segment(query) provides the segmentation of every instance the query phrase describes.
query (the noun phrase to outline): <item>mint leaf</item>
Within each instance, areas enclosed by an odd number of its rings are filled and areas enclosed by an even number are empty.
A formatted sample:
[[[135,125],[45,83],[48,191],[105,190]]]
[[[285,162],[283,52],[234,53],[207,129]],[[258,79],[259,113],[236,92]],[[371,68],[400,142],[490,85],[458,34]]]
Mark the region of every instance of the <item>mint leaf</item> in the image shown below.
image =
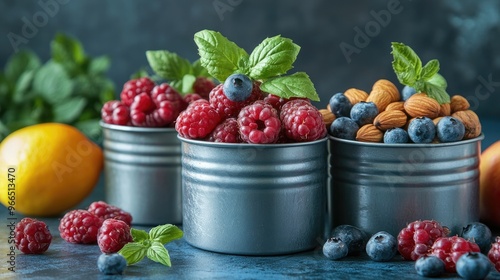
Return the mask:
[[[218,32],[207,30],[198,31],[194,36],[194,40],[197,46],[200,57],[200,63],[208,72],[211,76],[223,83],[227,77],[236,72],[247,74],[246,66],[248,62],[248,55],[245,50],[239,47],[233,42],[229,40]]]
[[[136,263],[140,261],[146,256],[148,249],[149,248],[140,243],[131,242],[126,244],[125,245],[118,253],[122,255],[126,260],[128,265],[131,265]]]
[[[40,59],[31,51],[20,51],[9,58],[9,59],[5,67],[5,79],[8,81],[17,81],[21,76],[24,72],[31,71],[38,69],[41,65]]]
[[[87,103],[87,100],[83,97],[74,97],[66,99],[61,100],[53,104],[53,110],[54,122],[70,123],[76,120],[79,116]]]
[[[156,226],[149,231],[149,235],[151,240],[160,242],[161,244],[165,244],[173,240],[179,239],[183,236],[183,232],[176,226],[171,224],[168,224],[164,225]]]
[[[39,69],[35,75],[33,82],[33,90],[41,96],[50,103],[55,103],[60,100],[66,98],[72,94],[73,84],[63,67],[59,64],[53,62],[49,62]]]
[[[314,101],[319,101],[319,97],[315,89],[314,85],[307,74],[303,72],[299,72],[292,75],[280,77],[272,78],[267,80],[262,83],[260,87],[263,91],[285,98],[298,97],[302,97],[307,98]]]
[[[422,68],[422,63],[420,59],[414,51],[409,47],[401,43],[393,42],[392,45],[392,52],[394,59],[392,63],[393,68],[395,72],[400,83],[409,86],[413,86],[419,78]]]
[[[165,50],[158,50],[156,51],[146,51],[146,56],[150,66],[156,74],[163,78],[167,80],[182,80],[183,76],[187,74],[191,73],[191,65],[189,61],[181,57],[175,53],[170,52]]]
[[[149,77],[149,74],[145,68],[142,68],[138,70],[137,71],[130,75],[130,79],[138,79],[144,77]]]
[[[446,80],[439,74],[437,73],[427,81],[423,83],[423,87],[420,91],[427,93],[428,96],[435,99],[436,100],[441,104],[450,102],[450,97],[446,90],[447,85]]]
[[[57,62],[62,63],[73,62],[77,64],[81,64],[86,61],[86,56],[83,47],[79,41],[63,34],[60,33],[55,36],[55,39],[51,43],[52,59]]]
[[[18,104],[26,101],[32,99],[34,93],[30,92],[29,93],[36,71],[34,70],[30,70],[22,73],[17,80],[12,96],[12,100],[13,102]]]
[[[187,74],[186,76],[185,74],[182,80],[182,85],[181,92],[184,93],[192,93],[193,91],[193,87],[195,80],[196,82],[196,78],[195,76],[191,74]]]
[[[149,239],[149,235],[146,231],[142,230],[138,230],[134,228],[131,228],[131,234],[134,242],[139,242],[144,240],[148,240]]]
[[[109,69],[110,65],[110,61],[109,57],[105,56],[101,56],[90,60],[89,67],[89,73],[94,74],[103,74]]]
[[[192,74],[196,77],[201,77],[199,76],[206,77],[210,77],[210,75],[206,69],[202,66],[200,60],[198,59],[192,63]]]
[[[422,68],[421,75],[421,79],[425,81],[429,80],[431,78],[439,71],[440,67],[439,61],[435,59],[432,60],[431,60]]]
[[[300,47],[287,38],[284,38],[278,35],[270,38],[267,38],[254,49],[250,55],[249,60],[249,76],[255,80],[260,80],[284,74],[291,69],[294,62],[300,50]]]
[[[446,89],[447,87],[447,82],[444,78],[443,76],[438,73],[435,73],[431,78],[427,80],[427,83],[429,83],[442,88]]]
[[[152,242],[150,247],[148,248],[147,253],[147,257],[152,260],[156,262],[158,262],[169,267],[171,266],[171,262],[169,254],[167,250],[162,243],[161,243],[157,241],[156,242]]]

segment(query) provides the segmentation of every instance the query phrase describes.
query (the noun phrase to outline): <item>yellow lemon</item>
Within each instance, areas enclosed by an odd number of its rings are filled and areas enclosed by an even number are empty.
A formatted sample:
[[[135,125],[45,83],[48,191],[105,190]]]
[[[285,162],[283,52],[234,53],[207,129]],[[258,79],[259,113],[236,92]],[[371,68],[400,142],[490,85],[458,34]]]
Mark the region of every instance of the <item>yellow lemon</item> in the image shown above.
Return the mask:
[[[90,140],[79,130],[69,125],[56,123],[44,123],[26,127],[13,132],[0,143],[0,202],[10,209],[28,216],[51,216],[59,214],[75,206],[88,196],[96,185],[103,167],[103,154],[101,148]]]

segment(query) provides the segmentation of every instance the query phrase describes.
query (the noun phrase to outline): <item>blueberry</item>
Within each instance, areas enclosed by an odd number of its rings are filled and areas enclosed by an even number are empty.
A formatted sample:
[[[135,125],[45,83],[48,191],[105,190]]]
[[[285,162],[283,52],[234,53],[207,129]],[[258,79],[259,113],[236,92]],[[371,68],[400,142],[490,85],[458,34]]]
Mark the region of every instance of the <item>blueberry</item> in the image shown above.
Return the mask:
[[[340,225],[335,227],[331,233],[331,237],[336,237],[344,242],[348,248],[348,255],[356,255],[360,253],[365,249],[366,239],[366,233],[357,227],[350,225]]]
[[[342,93],[335,93],[330,99],[329,103],[331,112],[338,118],[341,117],[349,117],[352,105],[347,97]]]
[[[418,275],[425,277],[436,277],[441,275],[444,274],[445,270],[445,263],[439,258],[435,256],[423,256],[419,258],[418,258],[416,262],[415,263],[415,268]]]
[[[456,263],[456,270],[459,276],[465,279],[485,279],[489,273],[492,267],[491,263],[487,256],[481,253],[470,252],[466,253],[459,257]]]
[[[410,139],[415,143],[431,143],[435,137],[436,133],[436,128],[431,118],[425,117],[417,117],[411,121],[408,127],[408,134]]]
[[[334,120],[330,127],[330,134],[335,137],[345,139],[351,140],[355,140],[357,131],[359,130],[359,127],[355,121],[350,118],[346,117],[341,117]]]
[[[233,74],[228,77],[225,81],[223,85],[223,91],[227,98],[232,101],[236,102],[240,102],[244,101],[250,97],[253,88],[253,84],[249,77],[245,75],[241,74]]]
[[[372,123],[375,118],[378,114],[378,109],[374,102],[367,102],[361,101],[352,106],[350,113],[350,116],[360,127],[366,124]]]
[[[348,248],[346,244],[341,239],[334,237],[332,237],[327,240],[323,246],[323,254],[328,258],[332,260],[337,260],[347,256],[348,254]]]
[[[409,139],[408,132],[405,130],[401,128],[391,128],[393,129],[389,129],[384,133],[384,137],[383,139],[384,143],[408,143]]]
[[[401,93],[402,97],[403,100],[405,101],[414,94],[416,93],[416,91],[413,87],[407,86],[405,86],[402,91]]]
[[[388,261],[392,259],[396,255],[398,248],[398,244],[396,238],[392,235],[384,231],[380,231],[372,236],[368,241],[366,245],[366,252],[371,259],[375,261]]]
[[[460,236],[466,239],[474,241],[480,248],[483,254],[487,254],[490,250],[493,239],[492,233],[488,226],[482,223],[478,222],[473,222],[462,228]]]
[[[101,254],[98,259],[97,264],[99,271],[105,274],[109,275],[122,274],[127,264],[125,258],[121,255],[117,253],[112,253],[114,254]]]
[[[464,137],[465,131],[465,127],[463,123],[459,120],[450,116],[446,116],[441,118],[437,124],[436,129],[437,127],[437,133],[438,139],[442,142],[451,142],[460,141]]]

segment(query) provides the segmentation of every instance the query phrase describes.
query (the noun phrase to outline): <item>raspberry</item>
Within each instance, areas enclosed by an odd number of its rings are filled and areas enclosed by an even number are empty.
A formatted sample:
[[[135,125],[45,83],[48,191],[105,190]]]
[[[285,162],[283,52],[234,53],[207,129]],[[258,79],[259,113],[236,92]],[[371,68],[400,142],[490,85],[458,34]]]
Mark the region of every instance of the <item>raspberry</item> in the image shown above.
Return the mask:
[[[101,250],[101,252],[109,254],[118,252],[124,245],[132,241],[132,238],[129,225],[123,221],[111,218],[104,221],[102,225],[98,230],[97,241],[98,245]]]
[[[174,121],[178,114],[178,110],[172,101],[165,99],[168,98],[164,95],[160,95],[164,98],[157,98],[156,104],[149,95],[145,93],[141,93],[135,97],[133,102],[131,106],[131,118],[132,124],[136,126],[147,127],[160,127],[168,125]],[[161,101],[157,101],[161,99]]]
[[[47,226],[44,222],[35,219],[29,218],[24,218],[16,224],[15,229],[15,237],[14,239],[16,248],[22,252],[26,254],[40,254],[46,251],[51,243],[52,236]]]
[[[113,100],[106,102],[103,106],[101,110],[101,114],[102,120],[106,123],[120,125],[128,125],[130,121],[130,111],[128,106],[121,102],[117,100]]]
[[[449,233],[449,229],[441,226],[439,222],[430,220],[424,220],[422,221],[415,221],[409,224],[399,232],[397,239],[398,239],[398,250],[405,260],[417,260],[419,257],[427,255],[432,245],[437,238],[444,237]]]
[[[88,211],[99,217],[104,220],[109,219],[116,219],[124,221],[127,225],[131,226],[132,218],[131,214],[123,210],[116,206],[110,205],[103,201],[97,201],[90,204],[88,208]]]
[[[202,98],[207,99],[209,98],[209,95],[212,89],[216,86],[214,82],[210,79],[206,77],[200,77],[197,77],[193,85],[193,92],[201,96]]]
[[[197,100],[202,99],[206,99],[204,98],[198,94],[196,93],[190,93],[184,96],[184,101],[188,103],[189,104]]]
[[[280,114],[280,118],[287,137],[298,142],[314,141],[322,138],[327,134],[326,127],[323,122],[323,118],[319,110],[307,101],[300,99],[295,99],[289,101],[282,106]]]
[[[444,261],[446,271],[451,272],[456,272],[456,263],[460,257],[464,254],[470,252],[480,252],[479,246],[475,243],[458,236],[454,236],[450,237],[441,237],[435,240],[434,244],[432,246],[430,254],[435,256],[439,258]]]
[[[211,107],[208,101],[204,99],[200,99],[192,103],[183,111],[179,115],[177,119],[175,124],[175,128],[180,136],[187,138],[196,139],[203,139],[213,131],[220,121],[220,116],[215,109]]]
[[[150,79],[146,77],[142,77],[142,78],[130,80],[125,83],[121,92],[120,97],[122,101],[125,105],[130,106],[136,96],[144,92],[148,94],[151,92],[155,85],[155,83]]]
[[[235,143],[240,143],[242,142],[239,131],[239,126],[237,120],[234,118],[228,118],[222,122],[213,130],[208,139],[208,141],[214,142]]]
[[[162,84],[155,86],[151,92],[151,97],[158,106],[159,106],[161,102],[167,100],[171,102],[176,110],[175,115],[182,111],[188,106],[188,102],[186,102],[180,94],[172,87],[167,83],[162,83]]]
[[[254,82],[253,86],[252,91],[249,98],[244,101],[240,102],[234,102],[227,98],[223,91],[223,84],[218,85],[210,92],[209,99],[210,104],[220,115],[221,119],[225,119],[231,117],[236,117],[242,108],[252,103],[257,100],[262,99],[263,95],[258,82]]]
[[[68,242],[72,243],[85,244],[91,244],[96,243],[98,230],[101,226],[103,222],[101,218],[86,210],[77,209],[79,210],[73,210],[65,214],[61,220],[59,225],[59,229],[61,237]]]
[[[495,242],[493,243],[492,244],[490,249],[487,255],[489,259],[494,265],[496,270],[500,272],[500,237],[497,236]]]
[[[282,105],[283,105],[289,101],[291,100],[295,100],[297,99],[306,101],[310,103],[309,99],[305,98],[295,97],[293,97],[289,99],[283,98],[272,94],[268,94],[263,100],[267,103],[271,105],[277,110],[281,110]]]
[[[275,143],[278,139],[281,128],[281,123],[277,111],[270,105],[262,101],[256,101],[255,103],[245,106],[240,112],[237,120],[240,127],[240,133],[243,141],[250,143],[260,144]]]

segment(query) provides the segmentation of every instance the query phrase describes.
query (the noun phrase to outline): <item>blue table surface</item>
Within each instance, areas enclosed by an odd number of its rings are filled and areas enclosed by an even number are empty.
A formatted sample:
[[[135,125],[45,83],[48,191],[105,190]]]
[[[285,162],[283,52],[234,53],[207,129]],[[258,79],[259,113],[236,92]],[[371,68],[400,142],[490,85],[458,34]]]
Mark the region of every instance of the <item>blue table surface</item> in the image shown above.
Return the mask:
[[[222,254],[205,251],[191,246],[182,239],[174,241],[166,245],[172,260],[172,267],[167,267],[146,259],[134,265],[127,267],[123,275],[119,276],[107,276],[100,273],[96,264],[100,251],[97,245],[88,245],[70,244],[61,239],[57,230],[60,217],[48,218],[39,218],[47,223],[53,235],[53,241],[48,251],[41,255],[25,255],[16,250],[14,272],[9,271],[9,245],[8,210],[4,207],[0,207],[0,279],[51,279],[55,278],[64,279],[119,279],[123,278],[130,279],[280,279],[298,278],[303,279],[424,279],[416,274],[414,267],[414,262],[402,260],[399,255],[389,262],[375,262],[369,259],[366,254],[348,257],[338,261],[331,261],[324,257],[321,250],[322,246],[320,239],[315,249],[300,253],[276,256],[242,256]],[[482,146],[483,150],[494,142],[500,139],[500,119],[482,119],[483,129],[485,136]],[[86,208],[91,202],[105,199],[102,177],[94,190],[77,208]],[[500,279],[500,274],[493,269],[486,279]],[[439,279],[461,279],[457,274],[446,274]],[[134,225],[133,228],[148,230],[150,228]],[[18,221],[24,217],[20,213],[15,216]]]

